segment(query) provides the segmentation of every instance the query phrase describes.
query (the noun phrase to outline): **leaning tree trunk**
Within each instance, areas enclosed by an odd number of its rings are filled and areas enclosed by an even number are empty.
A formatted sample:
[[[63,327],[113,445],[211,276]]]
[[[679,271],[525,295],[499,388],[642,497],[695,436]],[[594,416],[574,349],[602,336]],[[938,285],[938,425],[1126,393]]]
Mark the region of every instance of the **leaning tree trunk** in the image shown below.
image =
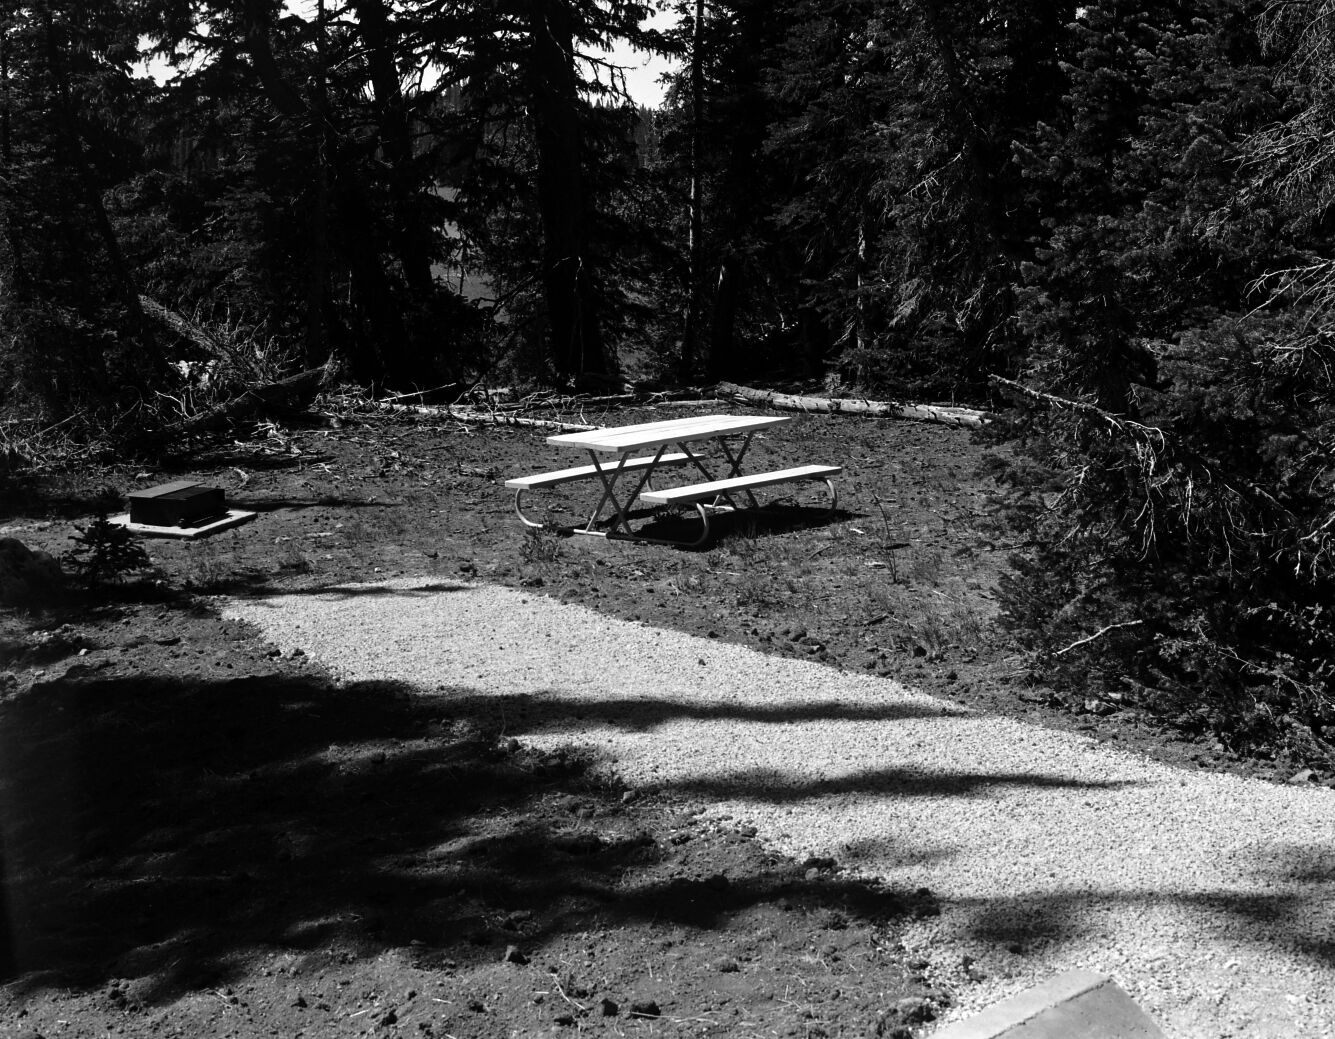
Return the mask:
[[[140,294],[138,301],[144,315],[184,340],[189,342],[209,356],[217,358],[226,357],[228,350],[227,344],[209,330],[149,297]]]
[[[601,334],[597,277],[587,239],[589,200],[584,176],[577,77],[574,65],[573,22],[568,0],[528,0],[529,58],[528,106],[537,150],[537,192],[544,238],[542,272],[551,332],[552,363],[559,376],[612,374]]]
[[[149,433],[145,439],[152,442],[174,441],[195,434],[222,429],[235,422],[262,414],[268,409],[281,407],[301,409],[309,406],[329,376],[328,368],[318,368],[299,373],[271,384],[249,388],[233,399]]]

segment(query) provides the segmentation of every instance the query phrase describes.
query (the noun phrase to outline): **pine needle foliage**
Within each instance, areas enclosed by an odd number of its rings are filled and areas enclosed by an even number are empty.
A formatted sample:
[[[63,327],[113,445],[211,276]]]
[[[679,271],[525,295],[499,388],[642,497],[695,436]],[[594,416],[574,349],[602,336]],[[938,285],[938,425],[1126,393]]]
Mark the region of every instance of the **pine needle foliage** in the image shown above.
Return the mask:
[[[1282,193],[1266,189],[1245,171],[1270,128],[1292,111],[1290,92],[1254,33],[1260,5],[1226,2],[1166,5],[1147,16],[1134,5],[1112,2],[1086,7],[1074,30],[1083,43],[1071,65],[1066,117],[1021,155],[1036,191],[1052,201],[1047,231],[1026,270],[1018,318],[1033,337],[1023,382],[1011,431],[1032,465],[1056,486],[1016,520],[1031,540],[1004,592],[1006,623],[1034,653],[1034,672],[1082,705],[1090,695],[1141,707],[1166,723],[1248,753],[1276,753],[1311,762],[1335,763],[1335,372],[1325,300],[1289,275],[1313,246],[1312,228]]]

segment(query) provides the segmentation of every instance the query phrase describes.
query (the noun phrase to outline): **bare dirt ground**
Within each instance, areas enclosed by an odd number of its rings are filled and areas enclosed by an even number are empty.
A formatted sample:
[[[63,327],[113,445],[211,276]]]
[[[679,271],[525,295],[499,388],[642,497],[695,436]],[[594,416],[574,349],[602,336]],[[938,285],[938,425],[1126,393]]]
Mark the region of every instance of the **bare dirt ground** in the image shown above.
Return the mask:
[[[202,453],[5,487],[0,534],[59,555],[100,505],[135,488],[187,477],[225,489],[230,505],[259,513],[251,524],[197,542],[147,541],[154,571],[110,592],[0,613],[0,951],[0,1036],[269,1036],[369,1034],[434,1036],[641,1035],[909,1036],[924,1033],[952,993],[929,982],[895,937],[905,920],[937,911],[931,890],[893,891],[852,879],[833,861],[788,862],[763,850],[745,828],[703,822],[696,805],[668,792],[637,797],[592,776],[578,759],[534,753],[445,701],[386,684],[339,685],[299,655],[281,657],[242,625],[219,620],[208,597],[311,589],[400,575],[433,574],[522,587],[621,617],[893,677],[964,704],[1098,736],[1185,768],[1219,768],[1285,780],[1287,763],[1240,761],[1170,736],[1134,713],[1071,714],[1051,692],[1020,680],[1021,664],[994,625],[996,582],[1016,546],[993,521],[1002,490],[983,474],[987,451],[966,431],[906,422],[806,416],[770,432],[752,448],[754,468],[813,461],[844,464],[840,512],[827,521],[799,508],[767,523],[733,516],[714,543],[696,551],[527,532],[513,515],[505,477],[577,464],[534,432],[347,414],[260,428]],[[587,422],[621,424],[685,413],[668,408],[586,416]],[[590,489],[577,485],[534,501],[576,510]]]

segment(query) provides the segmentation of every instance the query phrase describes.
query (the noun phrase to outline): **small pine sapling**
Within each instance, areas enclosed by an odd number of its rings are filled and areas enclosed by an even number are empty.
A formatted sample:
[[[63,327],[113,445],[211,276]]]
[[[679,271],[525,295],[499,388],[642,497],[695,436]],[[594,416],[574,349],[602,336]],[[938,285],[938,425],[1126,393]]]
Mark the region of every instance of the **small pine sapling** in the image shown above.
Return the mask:
[[[70,537],[76,546],[67,553],[65,558],[71,569],[80,576],[90,591],[105,584],[122,580],[130,573],[147,569],[152,563],[143,547],[125,527],[110,522],[105,513],[100,513],[88,526],[75,528],[80,532]]]

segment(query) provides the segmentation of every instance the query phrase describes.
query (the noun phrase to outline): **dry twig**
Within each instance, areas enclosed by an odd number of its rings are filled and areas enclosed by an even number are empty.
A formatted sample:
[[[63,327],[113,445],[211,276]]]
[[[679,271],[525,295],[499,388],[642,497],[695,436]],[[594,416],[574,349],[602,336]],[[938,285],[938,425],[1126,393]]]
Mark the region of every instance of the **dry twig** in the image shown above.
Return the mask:
[[[1055,652],[1053,656],[1062,656],[1082,646],[1086,645],[1115,630],[1141,626],[1144,622],[1140,620],[1113,623],[1086,637],[1082,638]]]

